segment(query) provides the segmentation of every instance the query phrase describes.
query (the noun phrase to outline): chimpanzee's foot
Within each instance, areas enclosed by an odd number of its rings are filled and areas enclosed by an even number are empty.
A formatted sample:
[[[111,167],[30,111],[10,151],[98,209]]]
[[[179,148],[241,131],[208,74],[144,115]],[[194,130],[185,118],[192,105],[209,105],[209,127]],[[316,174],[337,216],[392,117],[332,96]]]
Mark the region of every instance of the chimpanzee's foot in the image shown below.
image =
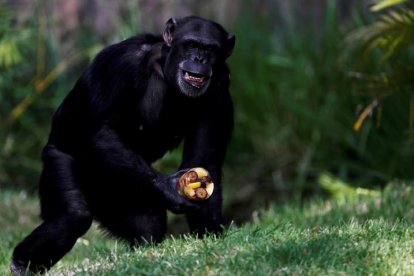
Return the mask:
[[[13,258],[10,268],[11,272],[13,276],[21,276],[26,275],[27,269],[27,264],[23,263],[25,262],[14,260]]]

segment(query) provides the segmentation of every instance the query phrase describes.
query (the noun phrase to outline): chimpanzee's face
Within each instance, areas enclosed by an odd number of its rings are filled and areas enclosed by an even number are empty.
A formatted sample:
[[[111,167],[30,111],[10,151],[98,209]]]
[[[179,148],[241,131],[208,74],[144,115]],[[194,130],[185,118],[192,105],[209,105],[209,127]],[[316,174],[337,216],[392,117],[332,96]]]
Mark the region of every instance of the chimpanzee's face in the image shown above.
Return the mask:
[[[168,81],[177,88],[183,94],[190,97],[197,97],[202,95],[207,91],[214,73],[215,65],[220,62],[224,63],[225,59],[231,54],[235,41],[234,35],[230,35],[218,24],[207,20],[196,17],[186,17],[179,21],[171,20],[167,23],[167,28],[164,34],[164,38],[170,50],[165,62],[164,73]]]

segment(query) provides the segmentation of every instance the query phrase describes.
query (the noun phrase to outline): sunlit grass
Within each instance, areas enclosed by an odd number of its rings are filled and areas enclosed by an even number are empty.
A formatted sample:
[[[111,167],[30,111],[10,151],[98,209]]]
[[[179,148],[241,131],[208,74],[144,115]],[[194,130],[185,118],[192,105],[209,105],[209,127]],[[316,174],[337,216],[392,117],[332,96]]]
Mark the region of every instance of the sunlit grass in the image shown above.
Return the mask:
[[[148,246],[132,251],[123,244],[107,238],[98,230],[96,225],[83,237],[79,239],[73,250],[51,270],[51,274],[76,275],[90,274],[109,275],[234,275],[267,275],[271,274],[308,275],[392,275],[412,275],[414,271],[414,227],[414,188],[400,183],[396,185],[391,185],[384,191],[378,194],[356,195],[340,201],[316,199],[306,203],[301,207],[294,204],[269,208],[260,212],[258,216],[251,222],[242,226],[230,225],[221,238],[211,237],[201,240],[190,236],[170,237],[158,246]],[[2,191],[0,195],[0,225],[3,229],[0,233],[0,274],[8,273],[8,267],[12,248],[36,223],[37,204],[35,200],[21,193]]]

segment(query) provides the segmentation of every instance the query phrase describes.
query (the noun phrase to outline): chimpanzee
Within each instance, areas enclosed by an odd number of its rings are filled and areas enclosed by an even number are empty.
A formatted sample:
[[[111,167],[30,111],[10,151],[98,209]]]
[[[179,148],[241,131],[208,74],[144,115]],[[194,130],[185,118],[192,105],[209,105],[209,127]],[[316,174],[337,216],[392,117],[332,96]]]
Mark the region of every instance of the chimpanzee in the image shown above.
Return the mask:
[[[147,242],[156,243],[162,240],[166,231],[166,210],[186,214],[191,231],[200,236],[209,233],[220,233],[222,221],[221,169],[233,127],[233,107],[229,92],[230,75],[225,61],[231,54],[235,44],[235,36],[228,33],[220,24],[195,16],[178,19],[170,18],[162,36],[144,34],[132,37],[102,50],[82,75],[54,115],[50,135],[42,154],[43,168],[40,178],[39,191],[42,223],[15,248],[11,268],[13,274],[19,275],[28,270],[37,273],[46,271],[66,254],[89,228],[94,218],[110,234],[134,246]],[[179,176],[191,167],[204,167],[210,173],[215,186],[214,194],[206,202],[196,203],[179,195],[176,190],[176,183]],[[151,167],[152,163],[163,156],[166,152],[179,146],[184,139],[182,162],[178,172],[168,175],[162,174]]]

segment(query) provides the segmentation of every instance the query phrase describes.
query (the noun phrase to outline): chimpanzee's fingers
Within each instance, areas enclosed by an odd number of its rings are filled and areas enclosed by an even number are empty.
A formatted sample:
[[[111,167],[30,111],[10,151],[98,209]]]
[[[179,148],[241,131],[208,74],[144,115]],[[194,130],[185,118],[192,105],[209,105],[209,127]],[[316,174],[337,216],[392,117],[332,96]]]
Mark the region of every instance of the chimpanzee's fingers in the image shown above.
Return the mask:
[[[167,208],[173,212],[174,213],[180,214],[181,213],[185,213],[198,210],[200,206],[194,202],[192,202],[178,195],[176,196],[171,195],[167,195],[166,197],[167,203]]]
[[[169,177],[173,178],[177,180],[185,173],[190,169],[182,169],[178,171],[173,174],[172,173]]]

